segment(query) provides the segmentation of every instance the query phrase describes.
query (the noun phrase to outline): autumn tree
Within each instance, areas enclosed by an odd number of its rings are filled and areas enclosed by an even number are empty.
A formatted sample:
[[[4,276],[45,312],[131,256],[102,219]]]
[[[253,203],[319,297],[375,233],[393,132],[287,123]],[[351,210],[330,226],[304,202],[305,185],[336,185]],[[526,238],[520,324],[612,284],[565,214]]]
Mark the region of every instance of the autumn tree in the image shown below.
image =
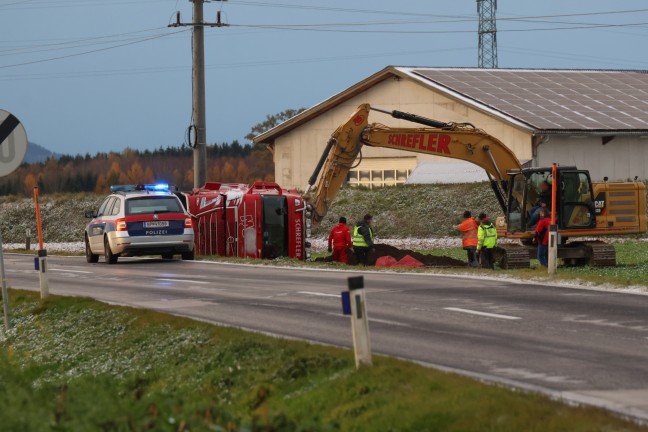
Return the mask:
[[[109,185],[106,180],[106,179],[103,175],[99,175],[95,186],[94,192],[98,194],[103,194],[107,193],[109,189]]]
[[[234,168],[232,164],[228,161],[223,166],[223,168],[221,174],[221,181],[226,182],[232,182],[236,181],[235,176],[236,178],[236,173]]]
[[[257,124],[252,127],[250,133],[244,137],[251,142],[252,142],[255,137],[265,132],[302,112],[306,109],[304,107],[299,109],[287,109],[277,114],[271,115],[267,115],[265,120]]]
[[[245,159],[240,159],[242,160],[239,160],[237,165],[235,178],[237,182],[248,182],[249,171],[248,166]]]
[[[133,162],[127,174],[128,184],[136,184],[143,183],[144,172],[140,163],[138,162]]]
[[[111,165],[111,167],[107,175],[106,180],[107,183],[110,187],[110,185],[114,185],[119,183],[121,171],[119,163],[117,161],[113,161]]]
[[[24,182],[24,191],[26,195],[27,195],[31,194],[33,190],[37,185],[37,180],[35,176],[30,173],[25,177]]]

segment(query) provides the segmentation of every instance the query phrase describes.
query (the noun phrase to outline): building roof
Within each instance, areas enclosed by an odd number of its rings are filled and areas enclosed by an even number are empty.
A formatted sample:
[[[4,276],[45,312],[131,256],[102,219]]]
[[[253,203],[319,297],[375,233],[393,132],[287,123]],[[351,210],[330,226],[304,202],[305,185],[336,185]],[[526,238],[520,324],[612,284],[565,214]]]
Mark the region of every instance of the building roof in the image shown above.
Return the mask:
[[[427,87],[516,126],[526,129],[535,134],[554,133],[648,133],[648,71],[594,70],[441,68],[421,67],[399,67],[389,66],[255,138],[254,143],[272,143],[276,138],[389,78],[397,77],[411,79]]]
[[[537,130],[572,130],[595,131],[648,130],[648,73],[644,71],[582,70],[478,69],[420,68],[400,68],[412,76],[424,81],[435,83],[447,91],[455,92],[465,97],[525,123]]]

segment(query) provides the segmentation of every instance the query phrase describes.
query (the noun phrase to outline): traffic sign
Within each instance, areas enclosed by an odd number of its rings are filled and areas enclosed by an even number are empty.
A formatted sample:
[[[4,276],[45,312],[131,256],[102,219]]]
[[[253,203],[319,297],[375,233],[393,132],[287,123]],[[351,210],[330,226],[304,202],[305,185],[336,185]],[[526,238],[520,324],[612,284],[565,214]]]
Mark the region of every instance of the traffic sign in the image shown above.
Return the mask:
[[[26,133],[24,127],[17,118],[7,111],[0,110],[0,177],[7,175],[13,172],[22,162],[26,153],[28,142]]]

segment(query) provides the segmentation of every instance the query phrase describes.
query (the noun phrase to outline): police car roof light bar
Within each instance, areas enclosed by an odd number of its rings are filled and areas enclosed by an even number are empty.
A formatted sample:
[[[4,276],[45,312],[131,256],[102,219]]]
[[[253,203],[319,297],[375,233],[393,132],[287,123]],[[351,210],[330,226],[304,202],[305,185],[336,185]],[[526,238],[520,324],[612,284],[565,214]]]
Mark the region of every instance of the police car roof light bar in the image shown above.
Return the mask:
[[[121,192],[144,191],[144,190],[151,191],[169,191],[169,185],[165,183],[158,183],[156,184],[149,184],[127,185],[114,185],[110,186],[111,193]]]

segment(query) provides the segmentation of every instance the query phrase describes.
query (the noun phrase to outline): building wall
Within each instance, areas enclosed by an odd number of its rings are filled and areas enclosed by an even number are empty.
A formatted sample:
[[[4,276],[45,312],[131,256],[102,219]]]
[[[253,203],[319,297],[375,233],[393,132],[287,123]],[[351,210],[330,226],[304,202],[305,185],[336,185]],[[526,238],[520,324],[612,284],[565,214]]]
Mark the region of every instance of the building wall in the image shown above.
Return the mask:
[[[320,157],[331,134],[340,124],[344,123],[360,104],[367,103],[382,108],[399,110],[446,122],[469,122],[500,140],[512,149],[522,162],[532,158],[531,133],[515,127],[496,118],[483,113],[410,80],[393,78],[385,80],[351,99],[327,111],[310,121],[277,138],[275,142],[275,178],[278,183],[287,188],[304,188]],[[431,156],[398,150],[363,147],[362,154],[365,161],[375,167],[376,157],[388,162],[389,158],[416,157],[417,163],[426,162],[445,163],[454,159]],[[368,122],[376,122],[395,127],[417,127],[421,125],[395,119],[388,115],[372,111]]]
[[[549,140],[539,145],[537,149],[537,161],[536,166],[549,166],[554,162],[564,165],[569,165],[588,170],[593,181],[602,181],[606,175],[611,181],[632,179],[636,176],[643,180],[648,179],[648,139],[637,136],[617,137],[603,146],[601,137],[575,137],[564,135],[550,136]]]

